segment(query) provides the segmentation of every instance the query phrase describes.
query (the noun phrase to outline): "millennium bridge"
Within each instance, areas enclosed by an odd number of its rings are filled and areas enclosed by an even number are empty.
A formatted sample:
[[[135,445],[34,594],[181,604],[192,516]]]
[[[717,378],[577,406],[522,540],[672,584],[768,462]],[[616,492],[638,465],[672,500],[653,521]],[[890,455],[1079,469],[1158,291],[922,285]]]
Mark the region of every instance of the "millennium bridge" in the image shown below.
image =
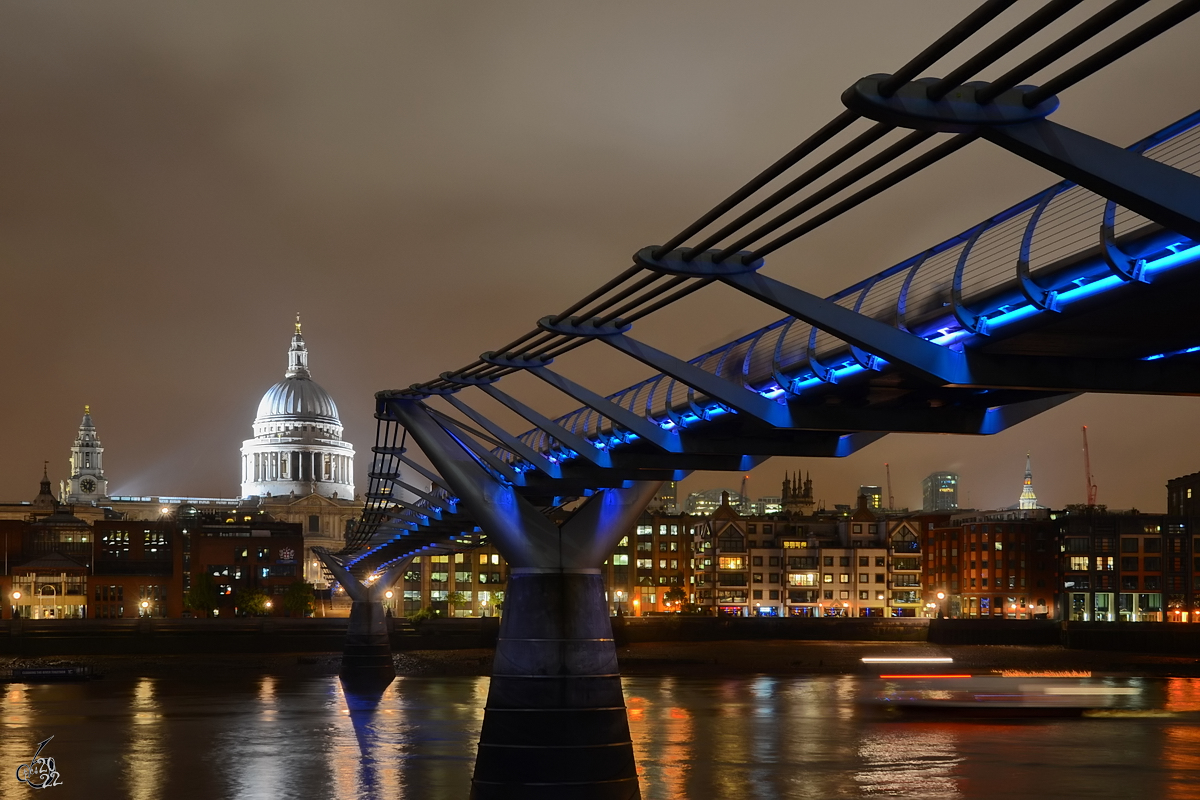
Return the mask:
[[[895,72],[847,79],[843,112],[681,231],[658,243],[631,243],[632,263],[590,294],[537,321],[529,332],[431,380],[376,394],[377,439],[364,511],[344,550],[320,556],[355,601],[343,665],[345,679],[390,680],[393,675],[380,596],[416,555],[466,550],[488,540],[508,559],[510,576],[472,787],[475,797],[638,797],[639,789],[600,566],[664,482],[701,470],[747,470],[773,456],[842,457],[892,432],[994,435],[1085,392],[1200,395],[1200,146],[1200,111],[1125,148],[1051,121],[1065,92],[1200,11],[1197,0],[1134,16],[1146,0],[1117,0],[1090,14],[1073,13],[1081,0],[988,0]],[[769,277],[771,255],[946,157],[981,140],[1044,168],[1056,183],[962,232],[825,298]],[[781,311],[780,320],[691,359],[665,352],[635,337],[636,322],[716,282]],[[649,379],[605,395],[555,370],[554,359],[583,346],[613,348],[650,369]],[[570,414],[554,416],[512,393],[504,378],[527,372],[579,404]],[[1057,38],[1019,61],[1012,54],[1032,37],[1052,27]],[[521,432],[496,423],[497,412],[532,426]],[[1024,82],[1049,70],[1054,76],[1036,86]],[[1000,69],[1003,74],[984,82],[975,76]]]

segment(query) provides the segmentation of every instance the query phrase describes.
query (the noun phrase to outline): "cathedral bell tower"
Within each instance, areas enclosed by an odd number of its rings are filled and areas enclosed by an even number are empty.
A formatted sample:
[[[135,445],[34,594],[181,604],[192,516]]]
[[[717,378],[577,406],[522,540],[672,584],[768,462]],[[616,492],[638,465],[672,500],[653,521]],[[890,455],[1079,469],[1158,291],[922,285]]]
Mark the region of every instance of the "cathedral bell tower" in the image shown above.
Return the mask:
[[[85,406],[84,415],[80,426],[78,435],[71,450],[70,467],[70,479],[60,483],[60,500],[66,503],[91,503],[106,497],[108,492],[107,480],[104,476],[102,462],[103,447],[96,435],[96,430],[90,414],[90,406]]]

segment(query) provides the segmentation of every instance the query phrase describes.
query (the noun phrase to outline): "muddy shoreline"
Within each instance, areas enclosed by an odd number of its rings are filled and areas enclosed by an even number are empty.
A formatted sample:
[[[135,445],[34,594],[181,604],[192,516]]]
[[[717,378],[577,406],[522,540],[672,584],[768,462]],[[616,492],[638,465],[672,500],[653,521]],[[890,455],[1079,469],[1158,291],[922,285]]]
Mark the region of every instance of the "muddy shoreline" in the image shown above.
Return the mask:
[[[1189,655],[1165,655],[1067,649],[1058,646],[940,645],[925,643],[770,641],[746,641],[637,643],[617,649],[621,672],[626,676],[714,677],[748,675],[868,674],[860,660],[865,656],[936,656],[953,658],[956,669],[983,672],[996,670],[1068,671],[1172,677],[1200,677],[1200,658]],[[0,657],[0,672],[17,667],[87,665],[98,675],[109,677],[197,676],[267,674],[301,677],[338,674],[341,653],[320,653],[243,655]],[[491,673],[493,650],[479,648],[455,650],[409,650],[392,655],[399,676],[485,676]]]

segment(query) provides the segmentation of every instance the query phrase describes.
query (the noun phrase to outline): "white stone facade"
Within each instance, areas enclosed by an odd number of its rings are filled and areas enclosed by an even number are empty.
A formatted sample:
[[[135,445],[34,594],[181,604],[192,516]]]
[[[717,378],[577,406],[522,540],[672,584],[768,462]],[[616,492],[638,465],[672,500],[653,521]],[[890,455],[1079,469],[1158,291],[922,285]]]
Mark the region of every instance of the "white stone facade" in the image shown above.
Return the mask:
[[[354,448],[342,438],[343,428],[333,398],[311,378],[308,367],[308,354],[298,321],[289,352],[289,363],[284,379],[268,389],[261,400],[253,426],[254,438],[244,441],[241,451],[241,495],[270,497],[319,495],[333,499],[352,500],[355,496],[353,469]]]

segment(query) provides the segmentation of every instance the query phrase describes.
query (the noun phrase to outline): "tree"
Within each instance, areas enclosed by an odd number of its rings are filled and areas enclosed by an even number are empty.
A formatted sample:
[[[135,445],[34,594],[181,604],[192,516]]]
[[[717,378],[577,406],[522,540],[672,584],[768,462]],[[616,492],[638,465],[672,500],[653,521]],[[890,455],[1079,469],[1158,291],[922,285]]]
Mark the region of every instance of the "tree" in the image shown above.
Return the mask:
[[[674,604],[681,608],[681,604],[687,600],[687,594],[681,587],[673,587],[664,593],[664,600],[669,603]]]
[[[454,609],[455,605],[466,603],[465,595],[461,592],[455,591],[448,596],[448,604],[449,608],[448,612],[448,616],[452,618],[454,617]]]
[[[425,607],[407,616],[409,622],[415,625],[430,619],[437,618],[437,611],[431,607]]]
[[[245,615],[257,616],[266,612],[268,599],[267,595],[258,588],[248,587],[239,591],[235,599],[238,610]]]
[[[302,617],[310,615],[313,611],[314,586],[310,583],[303,581],[296,581],[288,586],[282,600],[284,608],[290,615]]]
[[[219,597],[217,585],[209,574],[206,572],[194,578],[191,586],[184,596],[184,605],[195,614],[210,618],[217,607]]]

